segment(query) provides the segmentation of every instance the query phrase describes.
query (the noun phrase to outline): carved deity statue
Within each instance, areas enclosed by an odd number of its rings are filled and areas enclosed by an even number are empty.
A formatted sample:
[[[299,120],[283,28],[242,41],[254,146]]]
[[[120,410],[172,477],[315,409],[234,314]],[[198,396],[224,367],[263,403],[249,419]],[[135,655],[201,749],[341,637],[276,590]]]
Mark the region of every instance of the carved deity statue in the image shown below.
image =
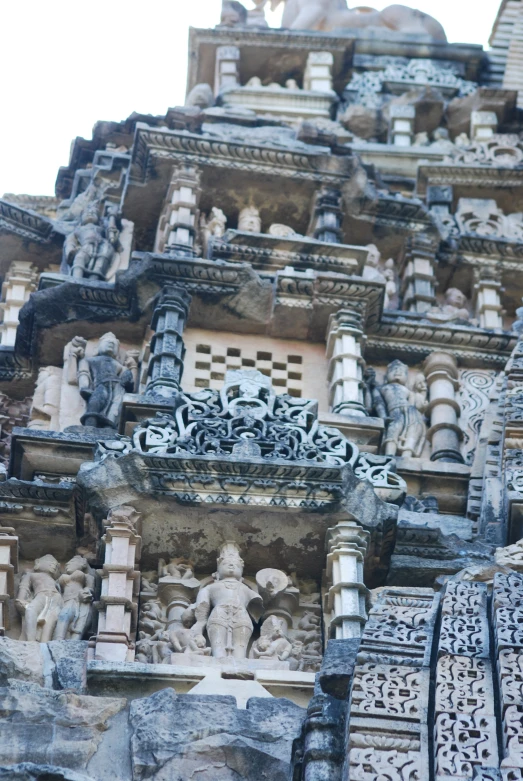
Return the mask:
[[[426,437],[426,426],[424,413],[428,405],[426,384],[423,375],[417,375],[415,385],[412,391],[408,386],[408,367],[399,360],[395,360],[388,365],[384,384],[380,386],[373,385],[371,393],[375,409],[378,415],[387,421],[387,425],[384,442],[386,455],[403,455],[409,457],[420,457],[424,446]]]
[[[261,221],[258,209],[252,206],[247,206],[240,211],[238,221],[238,230],[246,232],[259,233],[261,232]]]
[[[286,626],[285,621],[271,614],[264,622],[262,626],[259,639],[253,643],[252,651],[252,655],[254,659],[267,658],[277,659],[280,661],[286,661],[291,657],[292,645],[286,634]]]
[[[103,281],[118,249],[120,233],[119,224],[120,220],[117,208],[113,206],[109,207],[107,217],[102,218],[100,214],[100,201],[94,200],[87,203],[81,214],[79,222],[72,232],[68,235],[64,243],[63,256],[63,267],[71,269],[71,277],[78,279],[84,278]]]
[[[101,428],[106,427],[116,427],[121,405],[125,392],[131,392],[134,388],[137,365],[134,356],[128,353],[122,362],[119,356],[119,340],[110,332],[100,338],[96,355],[88,358],[85,353],[86,341],[80,337],[75,337],[72,342],[70,354],[68,383],[78,384],[81,396],[87,401],[86,411],[80,420],[83,425]]]
[[[58,581],[63,593],[63,605],[60,611],[53,639],[60,640],[71,639],[78,640],[82,639],[91,622],[94,582],[94,577],[91,573],[89,565],[86,559],[79,555],[75,555],[65,566],[65,571],[60,577]]]
[[[457,322],[461,321],[470,322],[470,314],[467,308],[467,298],[458,288],[449,288],[445,293],[444,304],[440,306],[432,307],[426,315],[427,319],[437,322]]]
[[[398,4],[391,5],[380,11],[365,6],[350,10],[347,6],[345,0],[285,0],[271,0],[271,6],[274,11],[282,2],[286,2],[282,20],[282,28],[301,30],[319,30],[328,32],[346,29],[377,27],[400,33],[429,36],[436,41],[446,42],[446,35],[440,23],[431,16],[420,11]]]
[[[47,642],[51,640],[63,605],[63,600],[58,580],[60,576],[60,565],[53,555],[45,555],[35,560],[33,571],[24,573],[21,578],[15,603],[16,608],[22,617],[22,632],[20,640]]]
[[[242,659],[246,658],[248,644],[253,632],[252,615],[257,621],[263,610],[262,598],[242,581],[243,563],[236,543],[228,542],[223,545],[217,562],[218,566],[215,575],[215,582],[201,589],[198,595],[195,607],[196,623],[192,629],[193,635],[202,635],[205,629],[209,638],[213,657]]]

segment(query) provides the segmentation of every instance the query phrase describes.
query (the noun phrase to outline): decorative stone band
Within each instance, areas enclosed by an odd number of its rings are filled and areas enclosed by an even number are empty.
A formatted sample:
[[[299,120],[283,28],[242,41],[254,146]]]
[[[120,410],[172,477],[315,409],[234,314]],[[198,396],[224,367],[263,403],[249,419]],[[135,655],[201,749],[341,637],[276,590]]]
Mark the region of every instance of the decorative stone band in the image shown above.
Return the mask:
[[[353,781],[376,781],[383,778],[410,781],[428,778],[429,757],[428,750],[427,717],[429,703],[430,655],[439,596],[430,589],[403,589],[385,588],[380,592],[363,632],[352,684],[348,746],[348,777]]]

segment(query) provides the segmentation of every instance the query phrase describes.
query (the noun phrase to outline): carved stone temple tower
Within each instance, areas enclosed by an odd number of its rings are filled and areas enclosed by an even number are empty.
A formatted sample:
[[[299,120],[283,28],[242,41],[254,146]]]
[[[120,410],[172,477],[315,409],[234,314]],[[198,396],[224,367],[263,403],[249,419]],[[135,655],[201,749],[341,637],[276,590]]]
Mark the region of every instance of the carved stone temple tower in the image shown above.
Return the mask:
[[[263,0],[224,0],[221,22],[215,29],[190,29],[187,102],[158,117],[133,113],[125,122],[99,122],[91,140],[75,139],[69,163],[57,173],[56,198],[6,194],[0,204],[0,781],[515,781],[523,778],[523,89],[518,51],[523,39],[520,0],[503,0],[488,53],[477,45],[449,44],[437,20],[402,6],[353,12],[327,0],[286,0],[282,30],[267,27]]]

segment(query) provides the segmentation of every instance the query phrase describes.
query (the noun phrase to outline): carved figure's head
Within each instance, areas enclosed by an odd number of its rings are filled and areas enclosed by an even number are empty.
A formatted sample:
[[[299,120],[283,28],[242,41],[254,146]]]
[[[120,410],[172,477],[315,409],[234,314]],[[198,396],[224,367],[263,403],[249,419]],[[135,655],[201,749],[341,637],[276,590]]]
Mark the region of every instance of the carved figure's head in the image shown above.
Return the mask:
[[[79,570],[83,572],[88,572],[88,564],[87,559],[80,555],[74,555],[65,565],[65,573],[70,575],[76,571]]]
[[[256,644],[257,650],[262,651],[266,651],[269,649],[271,642],[269,637],[267,636],[260,636],[260,637],[256,642]]]
[[[82,213],[81,220],[82,224],[97,224],[99,220],[99,211],[97,202],[91,202],[87,204]]]
[[[34,567],[34,572],[47,573],[56,580],[60,575],[60,565],[53,555],[47,554],[35,560]]]
[[[258,210],[252,206],[248,206],[239,211],[238,228],[241,231],[257,233],[261,233],[261,221]]]
[[[201,634],[197,635],[196,634],[193,638],[194,644],[195,642],[196,647],[200,648],[204,648],[208,645],[207,644],[205,637]]]
[[[380,252],[375,244],[370,244],[365,247],[369,250],[366,262],[366,265],[373,268],[377,268],[381,257],[381,253]]]
[[[467,300],[465,296],[459,289],[452,287],[447,290],[445,294],[445,301],[446,305],[455,307],[459,309],[466,308]]]
[[[188,608],[182,612],[181,617],[182,625],[186,628],[190,628],[195,622],[195,618],[193,610],[194,609]]]
[[[119,348],[120,344],[119,341],[113,333],[110,332],[105,334],[100,338],[97,351],[97,355],[108,355],[114,358],[118,356]]]
[[[243,572],[244,563],[239,554],[238,546],[233,542],[226,542],[222,547],[220,551],[220,555],[217,561],[217,579],[230,578],[241,580]]]
[[[415,378],[413,385],[413,388],[415,392],[427,394],[427,384],[425,376],[421,373],[418,373]]]
[[[406,364],[397,359],[388,364],[386,375],[386,382],[406,385],[408,380],[408,368]]]

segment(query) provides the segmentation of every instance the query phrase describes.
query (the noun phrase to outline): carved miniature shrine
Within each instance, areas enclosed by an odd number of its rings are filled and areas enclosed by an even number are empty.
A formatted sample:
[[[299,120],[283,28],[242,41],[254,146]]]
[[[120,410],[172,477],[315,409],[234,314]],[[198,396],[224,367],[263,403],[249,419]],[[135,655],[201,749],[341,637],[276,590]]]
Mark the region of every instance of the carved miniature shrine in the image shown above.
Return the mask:
[[[261,781],[513,781],[523,778],[523,306],[523,140],[522,1],[502,3],[487,52],[480,45],[449,43],[437,19],[401,5],[350,10],[341,0],[272,0],[284,9],[280,30],[268,27],[265,0],[225,0],[215,29],[190,29],[187,101],[158,117],[133,112],[127,120],[97,122],[91,140],[75,139],[68,164],[58,170],[55,196],[5,195],[0,201],[0,778],[48,781]]]

